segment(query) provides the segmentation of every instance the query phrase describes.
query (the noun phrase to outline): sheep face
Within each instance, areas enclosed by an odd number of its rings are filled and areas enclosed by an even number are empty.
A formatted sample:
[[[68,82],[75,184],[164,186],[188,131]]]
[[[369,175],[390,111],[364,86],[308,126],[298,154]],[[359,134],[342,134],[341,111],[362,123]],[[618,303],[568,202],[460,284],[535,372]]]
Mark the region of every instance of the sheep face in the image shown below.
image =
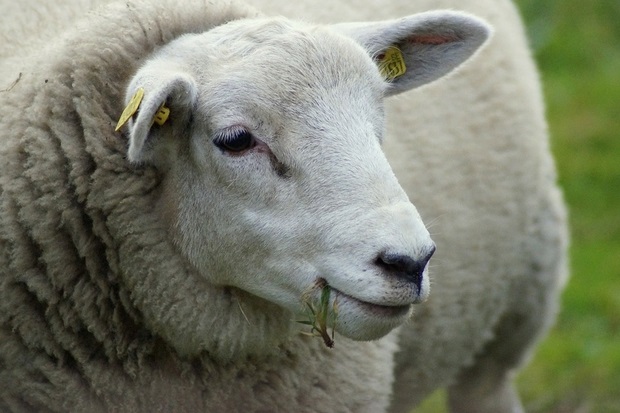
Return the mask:
[[[435,248],[421,218],[398,183],[382,151],[384,120],[382,100],[385,96],[415,86],[418,81],[403,76],[403,83],[387,82],[377,66],[377,54],[402,40],[394,36],[411,36],[412,30],[403,22],[369,26],[367,31],[358,26],[312,27],[280,20],[258,19],[230,23],[202,34],[188,35],[169,44],[142,67],[129,86],[128,97],[141,88],[146,93],[137,116],[130,123],[129,160],[153,164],[165,175],[160,211],[178,248],[208,284],[240,289],[296,314],[302,312],[307,301],[318,300],[323,286],[331,287],[330,307],[337,308],[337,331],[355,340],[368,340],[382,337],[409,317],[412,304],[422,302],[429,293],[428,262]],[[153,125],[153,118],[163,103],[170,109],[170,118],[162,125]],[[455,66],[453,54],[446,64]],[[385,37],[380,45],[375,39]]]

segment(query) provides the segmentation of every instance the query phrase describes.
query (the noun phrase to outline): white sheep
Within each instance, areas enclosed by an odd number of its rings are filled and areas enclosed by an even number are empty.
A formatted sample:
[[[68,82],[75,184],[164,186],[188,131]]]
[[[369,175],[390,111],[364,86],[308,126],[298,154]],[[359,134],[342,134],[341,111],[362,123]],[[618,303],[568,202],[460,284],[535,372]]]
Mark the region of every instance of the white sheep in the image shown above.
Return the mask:
[[[78,0],[39,13],[45,36],[28,37],[22,12],[4,18],[0,103],[0,411],[113,412],[407,412],[436,388],[447,387],[452,411],[513,412],[522,410],[511,376],[552,320],[565,276],[565,216],[549,152],[538,81],[514,7],[506,1],[418,1],[416,5],[375,3],[345,5],[323,0],[307,4],[270,0],[256,6],[263,12],[325,22],[383,20],[376,23],[320,25],[260,16],[246,5],[198,0],[138,0],[111,4],[80,20],[76,18],[89,2]],[[387,100],[383,98],[430,82],[446,74],[474,54],[489,35],[488,24],[466,13],[441,11],[412,15],[430,7],[464,7],[494,24],[495,37],[473,60],[449,78]],[[323,341],[306,335],[301,321],[309,304],[330,322]],[[430,298],[428,261],[436,246]],[[432,240],[411,200],[432,227]],[[21,2],[26,9],[38,10],[37,2]]]

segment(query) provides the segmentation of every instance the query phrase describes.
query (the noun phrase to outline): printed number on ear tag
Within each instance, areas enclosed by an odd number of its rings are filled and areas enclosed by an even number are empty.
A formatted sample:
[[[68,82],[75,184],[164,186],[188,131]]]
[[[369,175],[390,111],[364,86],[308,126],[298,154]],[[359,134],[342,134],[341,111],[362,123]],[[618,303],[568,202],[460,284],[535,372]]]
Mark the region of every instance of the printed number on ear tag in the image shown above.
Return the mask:
[[[387,81],[391,81],[403,75],[406,71],[406,67],[403,55],[399,48],[392,46],[383,52],[383,56],[379,60],[378,64],[380,72]]]
[[[164,125],[168,118],[170,113],[170,109],[164,105],[162,104],[155,116],[153,120],[154,123],[156,123],[161,126]]]
[[[144,96],[144,88],[139,88],[130,100],[128,104],[122,113],[120,118],[115,129],[117,133],[129,120],[137,111],[141,103]]]

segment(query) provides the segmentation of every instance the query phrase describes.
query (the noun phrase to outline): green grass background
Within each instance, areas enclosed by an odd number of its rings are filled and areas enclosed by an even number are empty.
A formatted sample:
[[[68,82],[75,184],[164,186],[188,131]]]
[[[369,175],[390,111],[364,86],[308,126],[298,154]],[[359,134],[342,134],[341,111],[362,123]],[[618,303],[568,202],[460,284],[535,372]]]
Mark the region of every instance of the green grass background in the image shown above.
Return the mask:
[[[533,49],[541,71],[548,110],[553,152],[556,156],[560,179],[570,211],[571,235],[571,279],[563,297],[563,306],[556,326],[538,349],[532,361],[518,376],[518,384],[527,412],[576,413],[620,413],[620,0],[516,0],[525,20]],[[417,409],[417,413],[445,412],[445,392],[439,392]]]

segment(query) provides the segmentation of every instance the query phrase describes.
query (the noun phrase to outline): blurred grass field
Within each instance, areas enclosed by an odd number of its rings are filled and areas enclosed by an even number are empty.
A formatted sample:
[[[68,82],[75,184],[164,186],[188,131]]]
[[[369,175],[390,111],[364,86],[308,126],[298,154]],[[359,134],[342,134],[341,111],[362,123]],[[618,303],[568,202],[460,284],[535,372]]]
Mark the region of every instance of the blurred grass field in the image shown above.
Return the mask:
[[[560,179],[570,211],[571,235],[571,279],[563,297],[562,311],[555,327],[538,349],[532,361],[519,375],[518,384],[527,412],[536,413],[620,413],[620,0],[516,0],[525,20],[533,49],[541,71],[547,105],[553,151],[556,156]],[[445,412],[443,405],[445,394],[440,391],[415,412],[434,413]]]

